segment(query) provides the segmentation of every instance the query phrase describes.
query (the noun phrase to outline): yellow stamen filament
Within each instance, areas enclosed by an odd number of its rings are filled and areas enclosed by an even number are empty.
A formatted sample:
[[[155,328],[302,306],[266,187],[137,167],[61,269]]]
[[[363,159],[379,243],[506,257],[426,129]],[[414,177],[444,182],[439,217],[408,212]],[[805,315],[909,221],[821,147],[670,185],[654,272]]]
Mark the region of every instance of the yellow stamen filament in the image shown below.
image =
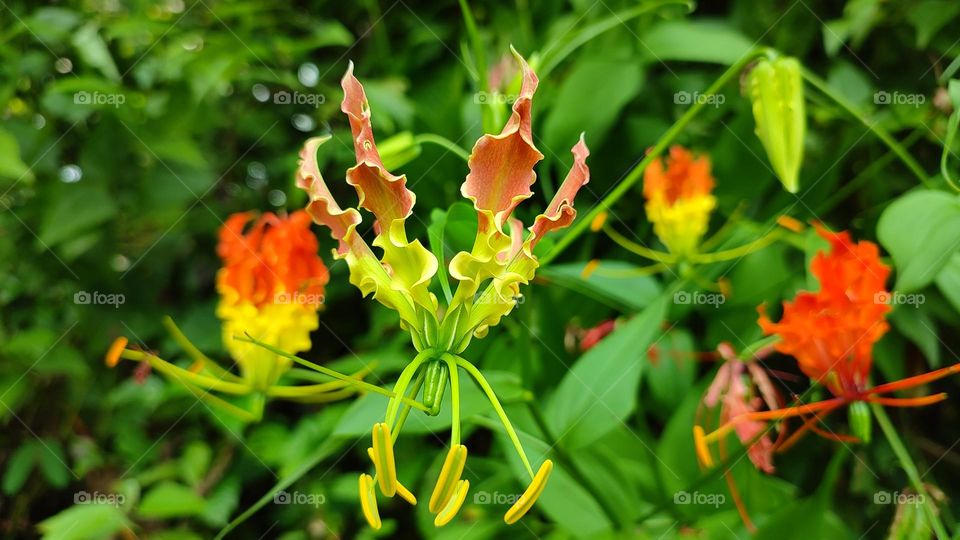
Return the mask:
[[[121,353],[124,351],[128,343],[128,338],[120,336],[112,343],[105,356],[105,364],[109,367],[115,367],[119,362]]]
[[[591,222],[590,229],[592,232],[596,232],[600,231],[604,224],[607,218],[607,212],[604,211],[597,214]]]
[[[460,480],[457,484],[454,494],[443,508],[437,515],[434,522],[436,527],[441,527],[447,524],[455,517],[465,500],[469,487],[469,480]]]
[[[705,439],[705,434],[703,428],[698,425],[693,426],[694,443],[697,456],[702,466],[709,468],[713,467],[714,464]]]
[[[454,494],[464,468],[467,456],[467,449],[464,445],[458,444],[451,447],[448,453],[441,471],[436,485],[431,497],[428,508],[431,512],[436,513],[446,506],[447,503]]]
[[[526,490],[512,507],[508,510],[504,516],[504,520],[506,524],[511,525],[524,516],[530,509],[539,497],[544,489],[553,468],[553,462],[549,459],[544,461]]]
[[[386,423],[379,423],[374,425],[372,439],[373,439],[372,460],[376,470],[378,482],[382,493],[389,497],[393,497],[396,492],[398,482],[396,473],[394,453],[390,430]]]
[[[359,493],[362,511],[369,525],[375,530],[380,530],[382,523],[377,508],[376,495],[373,486],[373,478],[368,474],[361,474],[359,480]]]

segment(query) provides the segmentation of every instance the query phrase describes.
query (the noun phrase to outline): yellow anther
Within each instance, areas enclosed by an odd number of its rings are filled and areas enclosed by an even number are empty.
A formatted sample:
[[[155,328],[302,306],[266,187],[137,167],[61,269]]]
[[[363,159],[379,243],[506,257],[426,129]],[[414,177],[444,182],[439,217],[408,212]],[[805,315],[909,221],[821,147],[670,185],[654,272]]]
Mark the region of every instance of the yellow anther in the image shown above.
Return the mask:
[[[607,218],[607,212],[604,211],[597,214],[591,222],[590,227],[591,232],[598,232],[603,226]]]
[[[727,277],[723,277],[718,280],[718,284],[720,291],[721,295],[726,299],[731,298],[732,294],[732,286],[730,281]]]
[[[375,530],[379,530],[382,524],[377,507],[376,495],[373,484],[373,478],[367,474],[361,474],[359,480],[359,495],[363,514],[371,527]]]
[[[399,495],[405,500],[412,505],[416,505],[417,501],[416,497],[406,488],[398,480],[396,486],[396,493]],[[373,462],[374,460],[373,448],[368,448],[367,451],[368,455]]]
[[[397,479],[393,446],[389,427],[384,423],[374,424],[372,438],[373,442],[372,455],[372,460],[376,470],[378,483],[381,491],[386,496],[391,497],[395,495],[398,483]]]
[[[589,279],[590,276],[596,271],[600,264],[600,261],[596,259],[592,259],[585,265],[581,273],[581,277],[584,279]]]
[[[511,525],[524,516],[530,509],[539,497],[544,489],[547,481],[553,469],[553,465],[552,461],[548,459],[543,462],[530,484],[525,491],[512,507],[508,510],[504,516],[504,520],[506,524]]]
[[[441,527],[447,524],[455,517],[465,500],[469,487],[469,481],[465,479],[458,481],[454,494],[443,508],[437,515],[434,522],[436,527]]]
[[[447,503],[454,494],[464,468],[467,456],[467,448],[463,445],[458,444],[451,447],[448,453],[441,471],[436,485],[431,497],[428,508],[431,512],[436,513],[446,506]]]
[[[714,464],[708,447],[703,428],[698,425],[693,426],[694,444],[697,456],[702,466],[709,468],[712,468]]]
[[[796,219],[790,216],[786,215],[782,215],[777,218],[777,223],[782,227],[793,232],[799,233],[803,231],[804,227],[803,223]]]
[[[128,338],[120,336],[112,343],[105,356],[105,364],[109,367],[114,367],[118,364],[121,355],[128,343]]]
[[[397,494],[399,495],[410,504],[415,506],[417,504],[417,500],[415,496],[406,488],[402,484],[398,482],[397,485]]]

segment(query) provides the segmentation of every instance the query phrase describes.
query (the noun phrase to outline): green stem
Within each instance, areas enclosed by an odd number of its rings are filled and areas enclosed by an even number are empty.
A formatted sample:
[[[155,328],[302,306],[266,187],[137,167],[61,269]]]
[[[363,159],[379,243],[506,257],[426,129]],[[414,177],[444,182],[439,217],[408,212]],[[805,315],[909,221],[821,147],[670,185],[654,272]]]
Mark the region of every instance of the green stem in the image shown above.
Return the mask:
[[[588,492],[601,508],[611,522],[619,524],[623,530],[627,530],[629,523],[627,516],[621,516],[611,508],[603,495],[589,479],[579,467],[576,462],[566,451],[560,441],[555,438],[542,412],[536,402],[530,401],[527,406],[534,420],[547,442],[551,444],[551,449],[564,469]]]
[[[782,234],[778,229],[762,237],[747,244],[726,250],[711,253],[701,254],[696,254],[692,256],[692,261],[699,264],[707,264],[725,261],[743,257],[766,247],[776,241]]]
[[[177,366],[152,354],[128,349],[121,354],[122,358],[138,361],[147,361],[151,367],[183,384],[190,383],[205,388],[236,395],[247,395],[253,390],[249,385],[222,380],[192,372]]]
[[[392,399],[396,397],[395,393],[364,381],[355,379],[352,377],[301,358],[268,344],[246,335],[247,336],[235,336],[234,339],[243,342],[251,343],[264,348],[276,354],[289,359],[299,364],[339,380],[346,381],[358,388],[383,395]],[[419,410],[426,411],[426,407],[418,402],[402,398],[403,402],[408,404]]]
[[[446,138],[436,134],[428,133],[416,135],[413,140],[415,144],[431,143],[439,146],[453,153],[465,161],[465,162],[469,160],[469,153],[464,149],[454,142]]]
[[[604,223],[602,229],[613,241],[623,248],[637,255],[657,262],[663,264],[673,264],[677,262],[677,257],[669,253],[662,252],[648,248],[627,238],[614,229],[609,223]]]
[[[938,538],[950,538],[940,518],[933,498],[927,493],[916,466],[883,407],[873,402],[871,409],[890,445],[917,494],[923,496],[924,506],[931,525]]]
[[[634,185],[642,179],[643,173],[652,161],[658,158],[685,128],[704,108],[709,100],[701,99],[689,107],[686,111],[664,134],[644,157],[608,195],[573,225],[569,230],[540,261],[540,265],[545,265],[554,259],[579,237],[587,229],[594,218],[602,212],[609,211],[616,202],[629,192]],[[704,91],[703,95],[708,96],[716,94],[726,84],[737,77],[742,69],[756,58],[770,53],[768,48],[759,48],[752,51],[731,66]]]
[[[517,434],[492,388],[477,368],[461,357],[444,353],[443,358],[450,357],[454,359],[455,363],[464,368],[475,380],[487,397],[497,414],[529,475],[533,479],[535,474],[524,451]]]
[[[407,367],[404,368],[395,384],[393,392],[394,397],[391,398],[386,410],[385,421],[388,425],[392,425],[398,412],[400,399],[407,399],[403,397],[410,382],[413,377],[422,364],[431,357],[434,353],[433,349],[428,349],[417,354]],[[413,401],[422,407],[422,410],[427,411],[428,409],[420,403]]]
[[[859,172],[856,176],[834,192],[829,198],[820,205],[814,215],[822,215],[830,211],[840,202],[860,188],[862,184],[876,178],[875,174],[879,171],[884,170],[897,155],[892,151],[889,151],[881,157],[873,161],[866,167]],[[923,136],[924,132],[923,128],[917,128],[912,132],[903,140],[902,145],[905,149],[908,149]]]
[[[178,344],[193,360],[209,370],[216,376],[234,382],[242,382],[241,378],[220,366],[214,361],[201,352],[186,336],[178,327],[170,316],[164,316],[162,322],[165,327],[172,337]]]
[[[452,421],[451,428],[451,447],[460,444],[461,440],[460,400],[460,393],[458,367],[454,358],[446,354],[442,359],[448,364],[451,389],[451,417]]]
[[[885,130],[876,123],[872,123],[840,95],[830,88],[827,83],[804,67],[801,71],[804,80],[838,105],[846,112],[858,120],[898,156],[911,172],[927,187],[934,187],[926,173],[913,156]]]

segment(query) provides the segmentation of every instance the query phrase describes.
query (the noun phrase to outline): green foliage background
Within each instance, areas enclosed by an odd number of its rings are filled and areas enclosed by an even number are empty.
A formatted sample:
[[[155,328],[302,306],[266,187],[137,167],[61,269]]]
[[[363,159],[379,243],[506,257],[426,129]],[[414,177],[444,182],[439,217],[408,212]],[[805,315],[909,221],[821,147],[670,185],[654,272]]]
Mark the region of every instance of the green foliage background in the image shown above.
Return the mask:
[[[339,79],[352,59],[369,95],[379,141],[400,133],[438,134],[468,149],[483,132],[476,55],[458,3],[394,1],[276,3],[210,0],[6,2],[0,6],[0,430],[0,534],[4,537],[109,538],[128,528],[139,538],[209,538],[266,494],[270,501],[233,531],[236,538],[372,537],[357,509],[356,474],[365,468],[368,430],[381,400],[375,395],[322,408],[271,403],[263,422],[243,427],[156,374],[136,376],[129,362],[108,370],[102,353],[118,334],[186,365],[187,359],[160,327],[162,315],[172,315],[205,353],[225,358],[215,313],[216,230],[233,211],[299,209],[305,198],[292,184],[297,152],[307,137],[330,132],[336,138],[321,151],[324,174],[344,201],[354,196],[340,178],[352,158],[348,125],[339,111]],[[739,209],[747,217],[735,228],[735,241],[758,236],[783,212],[881,242],[896,268],[897,291],[925,294],[923,306],[898,306],[891,318],[894,328],[876,348],[876,381],[891,380],[955,362],[960,301],[960,205],[939,174],[941,155],[960,96],[947,91],[960,51],[956,30],[960,4],[937,0],[823,2],[739,0],[687,8],[667,1],[471,2],[487,65],[498,64],[511,46],[542,61],[533,128],[545,159],[526,218],[544,206],[569,165],[569,148],[583,130],[591,149],[592,181],[576,201],[581,213],[593,207],[689,107],[674,96],[701,91],[754,45],[768,45],[797,58],[854,108],[867,125],[809,87],[806,153],[798,196],[783,192],[755,135],[749,103],[734,82],[681,133],[678,142],[712,156],[719,202],[714,228]],[[690,429],[696,405],[716,366],[691,359],[727,340],[739,349],[759,338],[755,307],[775,303],[815,284],[804,269],[817,244],[773,246],[732,263],[702,268],[703,280],[729,279],[733,293],[719,308],[664,303],[665,280],[657,277],[580,276],[586,260],[603,259],[603,268],[632,269],[645,264],[604,237],[585,234],[528,289],[521,309],[466,352],[491,377],[537,462],[548,453],[562,463],[535,510],[518,526],[502,525],[505,498],[523,490],[521,470],[477,394],[465,395],[472,493],[456,522],[437,531],[423,503],[415,509],[381,502],[386,535],[462,538],[579,538],[748,537],[729,495],[720,504],[674,504],[677,493],[729,494],[722,478],[703,477],[694,458]],[[733,475],[762,538],[932,537],[916,507],[876,503],[877,494],[905,492],[909,482],[887,441],[878,436],[871,444],[845,445],[810,437],[777,460],[777,474],[765,476],[740,459]],[[372,305],[347,283],[346,267],[327,256],[332,242],[318,229],[332,276],[310,359],[349,368],[364,359],[380,362],[375,378],[386,382],[412,354],[392,314]],[[953,399],[931,408],[890,412],[950,530],[956,530],[959,409]],[[457,203],[465,162],[441,146],[423,143],[411,150],[400,168],[417,194],[418,235],[424,239],[432,210]],[[414,422],[398,443],[401,479],[423,499],[439,469],[446,427]],[[614,226],[648,244],[655,244],[638,186],[614,207]],[[574,345],[578,331],[617,316],[626,324],[585,356]],[[878,126],[900,140],[929,177],[926,188],[868,128]],[[272,504],[275,483],[297,477],[287,491],[323,496],[323,504]],[[451,245],[471,241],[469,213],[454,205],[447,232]],[[769,359],[797,393],[806,388],[790,359]],[[118,306],[76,303],[79,293],[123,295]],[[122,495],[122,505],[73,504],[92,493]],[[276,104],[274,94],[294,91],[323,103]],[[922,103],[883,103],[876,92],[924,97]],[[651,363],[644,352],[652,342],[673,361]],[[926,390],[960,393],[957,380],[944,380]],[[531,413],[543,414],[553,436],[544,433]],[[77,103],[78,94],[116,102]],[[839,433],[848,429],[840,414],[830,424]]]

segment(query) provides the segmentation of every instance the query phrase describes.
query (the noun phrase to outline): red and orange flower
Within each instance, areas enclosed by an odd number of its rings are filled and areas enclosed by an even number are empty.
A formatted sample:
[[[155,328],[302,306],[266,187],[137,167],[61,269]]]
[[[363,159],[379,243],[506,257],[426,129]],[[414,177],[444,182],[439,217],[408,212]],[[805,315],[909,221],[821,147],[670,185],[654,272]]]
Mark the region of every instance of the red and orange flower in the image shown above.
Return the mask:
[[[252,343],[235,340],[236,336],[248,335],[292,354],[310,349],[310,332],[318,327],[318,311],[323,305],[324,288],[330,276],[318,254],[318,242],[310,230],[311,218],[305,211],[296,211],[286,218],[268,212],[257,218],[249,212],[235,214],[229,217],[221,231],[217,251],[224,264],[217,276],[217,288],[221,298],[216,314],[223,320],[222,328],[224,344],[241,368],[245,379],[256,388],[265,389],[275,383],[277,379],[290,365],[290,360]],[[249,230],[243,231],[252,220]]]
[[[679,146],[672,146],[666,158],[654,160],[645,171],[643,193],[646,199],[646,211],[648,219],[653,225],[655,233],[674,255],[682,258],[694,254],[700,241],[708,229],[710,216],[716,205],[716,199],[711,193],[715,183],[711,170],[710,158],[704,155],[695,156],[691,151]]]

